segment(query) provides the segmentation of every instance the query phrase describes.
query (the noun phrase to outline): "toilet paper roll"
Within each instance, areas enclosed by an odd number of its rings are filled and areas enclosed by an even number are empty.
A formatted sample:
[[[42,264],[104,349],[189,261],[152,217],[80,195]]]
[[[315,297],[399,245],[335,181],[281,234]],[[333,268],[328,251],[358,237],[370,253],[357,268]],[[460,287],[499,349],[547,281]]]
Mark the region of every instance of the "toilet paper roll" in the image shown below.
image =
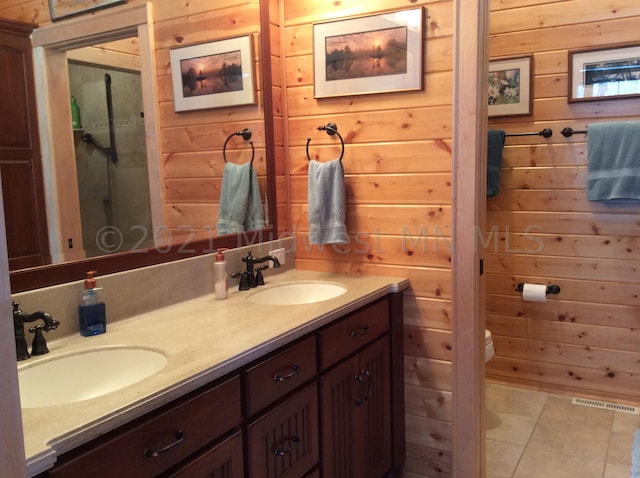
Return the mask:
[[[546,285],[540,284],[531,284],[525,283],[523,287],[522,295],[523,301],[543,302],[547,302],[547,297],[546,292],[547,288]]]

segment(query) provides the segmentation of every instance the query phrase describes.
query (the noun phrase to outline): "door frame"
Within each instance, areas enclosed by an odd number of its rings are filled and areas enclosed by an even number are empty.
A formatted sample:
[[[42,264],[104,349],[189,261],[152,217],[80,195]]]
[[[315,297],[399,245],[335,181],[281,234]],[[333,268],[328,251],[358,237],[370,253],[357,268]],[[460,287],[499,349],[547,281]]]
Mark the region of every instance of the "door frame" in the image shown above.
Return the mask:
[[[454,0],[454,80],[453,117],[453,249],[452,266],[453,298],[452,302],[453,320],[453,478],[485,477],[485,385],[484,380],[485,360],[483,278],[481,274],[482,253],[478,246],[478,237],[484,230],[484,216],[486,180],[487,120],[486,80],[488,72],[488,36],[489,0]]]

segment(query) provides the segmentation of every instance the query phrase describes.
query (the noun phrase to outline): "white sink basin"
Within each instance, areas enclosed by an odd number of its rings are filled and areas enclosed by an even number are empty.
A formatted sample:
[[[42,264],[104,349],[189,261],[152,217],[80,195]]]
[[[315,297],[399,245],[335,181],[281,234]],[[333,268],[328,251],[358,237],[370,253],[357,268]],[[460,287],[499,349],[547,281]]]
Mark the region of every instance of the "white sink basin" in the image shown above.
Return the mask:
[[[319,282],[309,281],[303,282],[287,283],[268,287],[257,291],[248,296],[248,301],[254,303],[266,305],[292,305],[309,304],[328,300],[340,296],[346,292],[347,288],[339,284],[326,282]]]
[[[101,396],[124,388],[142,380],[160,371],[167,363],[166,357],[157,351],[136,347],[95,348],[88,351],[21,364],[18,368],[20,395],[22,408],[37,408],[77,402]]]

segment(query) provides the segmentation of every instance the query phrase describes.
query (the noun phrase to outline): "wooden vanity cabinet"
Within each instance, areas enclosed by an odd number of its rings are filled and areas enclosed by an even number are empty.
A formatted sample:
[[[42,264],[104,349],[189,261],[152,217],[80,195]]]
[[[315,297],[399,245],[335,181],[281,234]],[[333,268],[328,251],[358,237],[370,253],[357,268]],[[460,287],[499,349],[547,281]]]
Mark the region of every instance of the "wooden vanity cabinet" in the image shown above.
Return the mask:
[[[116,477],[231,478],[383,478],[399,471],[404,459],[404,420],[402,372],[402,295],[396,292],[365,306],[237,370],[232,377],[204,387],[164,407],[62,456],[56,467],[40,476],[52,478]],[[149,450],[157,452],[157,456],[149,457]]]

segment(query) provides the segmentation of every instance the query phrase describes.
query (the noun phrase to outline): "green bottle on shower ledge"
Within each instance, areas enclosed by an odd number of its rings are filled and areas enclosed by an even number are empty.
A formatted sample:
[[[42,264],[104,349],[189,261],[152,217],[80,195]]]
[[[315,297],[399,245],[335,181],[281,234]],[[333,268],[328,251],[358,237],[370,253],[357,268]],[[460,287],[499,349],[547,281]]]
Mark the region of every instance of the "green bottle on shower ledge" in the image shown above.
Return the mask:
[[[71,105],[72,121],[72,125],[73,129],[81,129],[82,127],[79,104],[78,105],[74,96],[71,96]]]

